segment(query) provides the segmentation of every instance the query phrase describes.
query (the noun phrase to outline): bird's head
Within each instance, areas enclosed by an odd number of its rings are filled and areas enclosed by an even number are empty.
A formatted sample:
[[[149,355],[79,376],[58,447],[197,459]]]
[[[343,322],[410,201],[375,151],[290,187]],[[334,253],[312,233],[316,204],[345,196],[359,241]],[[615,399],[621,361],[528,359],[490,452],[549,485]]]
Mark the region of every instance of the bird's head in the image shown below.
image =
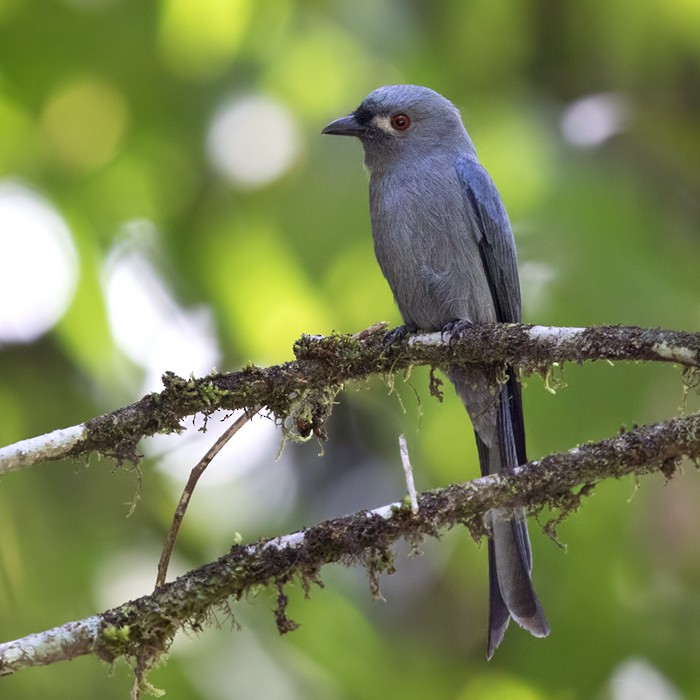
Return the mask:
[[[354,112],[330,123],[322,130],[324,134],[355,136],[361,140],[365,151],[365,162],[370,169],[403,158],[418,158],[442,152],[455,153],[473,152],[473,146],[464,127],[458,110],[450,101],[429,88],[413,85],[391,85],[378,88],[367,96]]]

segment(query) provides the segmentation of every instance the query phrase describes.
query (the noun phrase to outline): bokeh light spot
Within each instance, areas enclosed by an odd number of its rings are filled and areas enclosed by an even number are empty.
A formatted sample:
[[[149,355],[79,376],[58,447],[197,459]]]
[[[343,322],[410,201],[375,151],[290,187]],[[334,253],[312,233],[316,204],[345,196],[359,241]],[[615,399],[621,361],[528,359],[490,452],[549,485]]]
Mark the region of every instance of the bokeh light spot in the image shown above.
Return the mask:
[[[620,95],[609,93],[604,93],[584,97],[572,103],[565,110],[561,119],[561,130],[564,137],[569,143],[579,148],[593,148],[601,144],[624,129],[630,115],[630,109],[626,100]]]
[[[529,260],[520,263],[520,278],[522,290],[524,313],[525,318],[534,318],[545,315],[549,312],[552,301],[550,291],[551,285],[555,280],[557,276],[555,269],[548,262]]]
[[[0,306],[0,342],[30,342],[49,330],[65,312],[73,296],[77,278],[77,256],[68,227],[58,212],[37,193],[17,183],[5,182],[0,184],[0,258],[3,262],[3,271],[0,277],[0,297],[4,301]]]
[[[300,150],[299,130],[291,114],[282,104],[268,97],[250,96],[233,101],[223,106],[214,114],[207,138],[207,150],[210,161],[220,174],[236,185],[253,188],[265,185],[284,174],[295,162]]]
[[[192,78],[209,76],[224,68],[236,54],[251,18],[252,6],[250,0],[174,0],[165,0],[161,18],[160,35],[160,47],[166,61],[176,73]]]
[[[189,309],[180,307],[165,281],[152,264],[148,255],[149,244],[153,248],[158,235],[155,227],[149,221],[133,221],[125,224],[122,231],[124,237],[113,249],[106,263],[104,281],[109,322],[115,340],[126,355],[146,371],[145,384],[147,389],[161,388],[160,376],[165,369],[186,375],[206,373],[212,370],[220,356],[213,317],[206,306]]]
[[[377,60],[372,63],[353,37],[332,26],[326,26],[321,29],[308,32],[289,44],[285,49],[284,60],[271,64],[268,82],[272,89],[281,94],[303,114],[315,120],[321,117],[335,116],[338,111],[353,109],[376,82],[376,78],[367,82],[373,76],[386,73],[388,68]]]
[[[60,164],[69,169],[90,170],[101,167],[111,161],[118,152],[126,130],[128,119],[128,111],[125,99],[118,90],[106,82],[91,79],[74,83],[60,90],[50,98],[41,116],[42,131],[54,157]]]
[[[673,685],[652,665],[644,659],[638,658],[631,658],[620,664],[614,671],[609,683],[610,697],[614,700],[680,700],[681,695]]]

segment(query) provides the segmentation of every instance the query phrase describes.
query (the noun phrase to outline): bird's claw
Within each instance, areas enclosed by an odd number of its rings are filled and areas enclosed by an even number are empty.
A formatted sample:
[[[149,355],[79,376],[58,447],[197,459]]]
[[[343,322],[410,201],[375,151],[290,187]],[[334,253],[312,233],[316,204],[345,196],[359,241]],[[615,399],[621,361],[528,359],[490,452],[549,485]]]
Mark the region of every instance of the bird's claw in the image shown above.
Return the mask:
[[[402,325],[386,333],[383,340],[383,344],[385,352],[390,352],[395,346],[403,341],[406,337],[408,335],[416,331],[414,327],[407,325]]]
[[[474,325],[472,321],[465,319],[456,319],[449,322],[443,327],[441,334],[442,340],[448,339],[450,346],[462,339],[466,331],[472,328]]]

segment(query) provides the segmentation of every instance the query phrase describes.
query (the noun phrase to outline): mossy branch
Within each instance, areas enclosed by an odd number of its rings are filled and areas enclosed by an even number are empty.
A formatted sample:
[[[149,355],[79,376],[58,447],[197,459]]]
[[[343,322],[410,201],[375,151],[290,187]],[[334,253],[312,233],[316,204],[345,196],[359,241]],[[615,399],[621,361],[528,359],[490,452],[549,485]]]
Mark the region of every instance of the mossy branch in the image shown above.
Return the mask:
[[[246,546],[235,545],[227,555],[156,589],[154,593],[92,617],[0,645],[0,675],[92,653],[109,662],[125,656],[136,669],[135,697],[146,686],[145,673],[158,661],[181,626],[199,627],[214,610],[267,585],[277,590],[276,623],[281,633],[297,626],[287,617],[286,583],[298,580],[307,592],[319,581],[319,570],[327,563],[361,564],[369,571],[370,589],[376,592],[379,573],[392,569],[392,544],[402,537],[413,543],[461,523],[477,538],[485,534],[484,515],[489,509],[526,505],[531,515],[546,507],[559,509],[547,527],[552,530],[603,479],[660,471],[670,479],[683,455],[700,460],[700,413],[642,428],[525,465],[509,475],[493,475],[421,495],[417,513],[408,502],[321,523],[301,532]],[[620,360],[670,361],[692,369],[700,366],[700,334],[625,327],[560,328],[520,325],[473,326],[457,339],[443,339],[439,333],[411,336],[387,353],[382,342],[386,327],[380,324],[357,335],[303,336],[295,345],[296,361],[265,368],[250,366],[237,372],[185,379],[166,372],[163,392],[148,395],[136,403],[79,425],[0,449],[0,474],[41,462],[97,452],[120,460],[138,461],[137,445],[142,438],[157,433],[180,431],[182,419],[194,414],[266,406],[293,435],[325,437],[325,424],[335,397],[347,382],[378,374],[386,376],[416,365],[443,366],[456,363],[514,364],[527,372],[545,372],[555,361]]]
[[[296,627],[287,615],[284,588],[291,581],[299,582],[307,592],[319,581],[319,572],[323,565],[336,562],[366,566],[372,583],[393,562],[391,547],[401,537],[415,543],[427,536],[436,536],[441,530],[463,523],[476,538],[484,534],[483,516],[488,509],[526,504],[531,515],[546,506],[565,514],[579,507],[581,500],[601,481],[630,474],[640,475],[658,471],[670,479],[684,455],[697,461],[700,457],[700,413],[632,430],[600,442],[588,444],[529,463],[509,475],[493,475],[422,494],[418,499],[419,511],[413,514],[408,501],[327,521],[300,532],[246,546],[234,545],[229,553],[156,589],[153,593],[98,615],[0,645],[0,676],[31,666],[44,665],[92,653],[109,662],[124,656],[135,666],[138,680],[167,649],[175,634],[182,626],[199,627],[216,608],[224,608],[262,586],[272,586],[278,593],[278,606],[274,612],[278,628],[282,634]]]
[[[460,339],[443,339],[439,333],[416,335],[393,347],[390,353],[385,352],[382,342],[386,327],[379,324],[356,335],[304,336],[294,344],[296,361],[264,368],[251,365],[237,372],[212,374],[205,377],[184,379],[168,372],[163,376],[164,390],[144,397],[138,402],[73,427],[59,430],[0,449],[0,474],[48,461],[97,453],[123,461],[139,462],[138,444],[145,437],[160,433],[179,432],[182,419],[197,413],[210,414],[218,409],[235,410],[264,405],[296,436],[325,438],[325,422],[332,408],[334,398],[348,381],[365,379],[374,374],[387,375],[419,365],[440,366],[456,363],[473,363],[512,364],[528,372],[545,371],[555,362],[601,360],[635,360],[671,362],[690,367],[700,366],[700,334],[631,327],[556,328],[521,324],[503,324],[476,326],[464,332]]]

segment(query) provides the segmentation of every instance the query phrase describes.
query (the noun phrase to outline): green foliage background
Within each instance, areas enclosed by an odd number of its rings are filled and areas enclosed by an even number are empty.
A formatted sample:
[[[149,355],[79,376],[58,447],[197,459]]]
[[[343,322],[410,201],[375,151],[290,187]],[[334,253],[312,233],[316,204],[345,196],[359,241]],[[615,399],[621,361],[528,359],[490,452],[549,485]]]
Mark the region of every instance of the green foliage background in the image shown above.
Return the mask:
[[[182,309],[211,308],[223,369],[290,359],[292,342],[302,333],[353,332],[380,320],[400,321],[373,257],[359,144],[319,135],[326,122],[353,109],[371,89],[390,82],[426,83],[460,106],[480,156],[502,192],[518,239],[526,321],[552,325],[627,324],[697,330],[700,325],[700,4],[695,0],[476,0],[363,2],[268,0],[0,0],[0,177],[32,187],[58,210],[70,229],[79,260],[79,279],[71,306],[53,329],[35,342],[0,346],[0,444],[86,420],[141,396],[143,372],[115,342],[104,298],[104,266],[129,221],[150,221],[148,241],[135,238]],[[458,530],[424,546],[422,558],[398,553],[397,574],[383,579],[385,602],[371,600],[364,572],[329,567],[307,601],[293,589],[289,612],[301,628],[281,638],[274,629],[272,594],[265,592],[232,608],[241,630],[222,612],[219,626],[175,641],[168,664],[150,677],[171,698],[535,698],[622,697],[620,677],[635,678],[662,697],[700,697],[700,483],[693,467],[668,484],[660,477],[605,484],[558,531],[563,551],[532,525],[536,584],[553,630],[545,641],[512,628],[493,662],[485,663],[486,552]],[[406,431],[420,490],[476,476],[477,461],[468,420],[448,388],[442,405],[427,395],[427,373],[417,370],[390,395],[380,380],[346,390],[329,425],[330,438],[320,459],[318,445],[290,446],[275,464],[276,447],[249,472],[198,494],[179,543],[180,571],[222,553],[238,531],[245,541],[295,530],[319,519],[399,499],[404,495],[396,437]],[[8,640],[95,613],[126,590],[104,591],[124,580],[139,580],[129,595],[148,592],[183,475],[173,478],[150,457],[137,473],[100,461],[49,464],[7,476],[0,485],[0,639]],[[531,458],[676,414],[683,399],[683,382],[676,367],[566,365],[554,397],[537,377],[527,378],[526,415]],[[299,153],[285,175],[256,189],[228,182],[210,165],[204,148],[212,115],[227,98],[263,95],[282,103],[298,129]],[[126,698],[132,681],[128,670],[87,658],[0,679],[0,695],[9,698]],[[562,135],[561,122],[573,102],[596,93],[614,95],[626,108],[617,133],[592,148],[577,148]],[[233,468],[246,446],[240,442],[217,469]],[[267,489],[280,478],[291,486],[272,503]]]

